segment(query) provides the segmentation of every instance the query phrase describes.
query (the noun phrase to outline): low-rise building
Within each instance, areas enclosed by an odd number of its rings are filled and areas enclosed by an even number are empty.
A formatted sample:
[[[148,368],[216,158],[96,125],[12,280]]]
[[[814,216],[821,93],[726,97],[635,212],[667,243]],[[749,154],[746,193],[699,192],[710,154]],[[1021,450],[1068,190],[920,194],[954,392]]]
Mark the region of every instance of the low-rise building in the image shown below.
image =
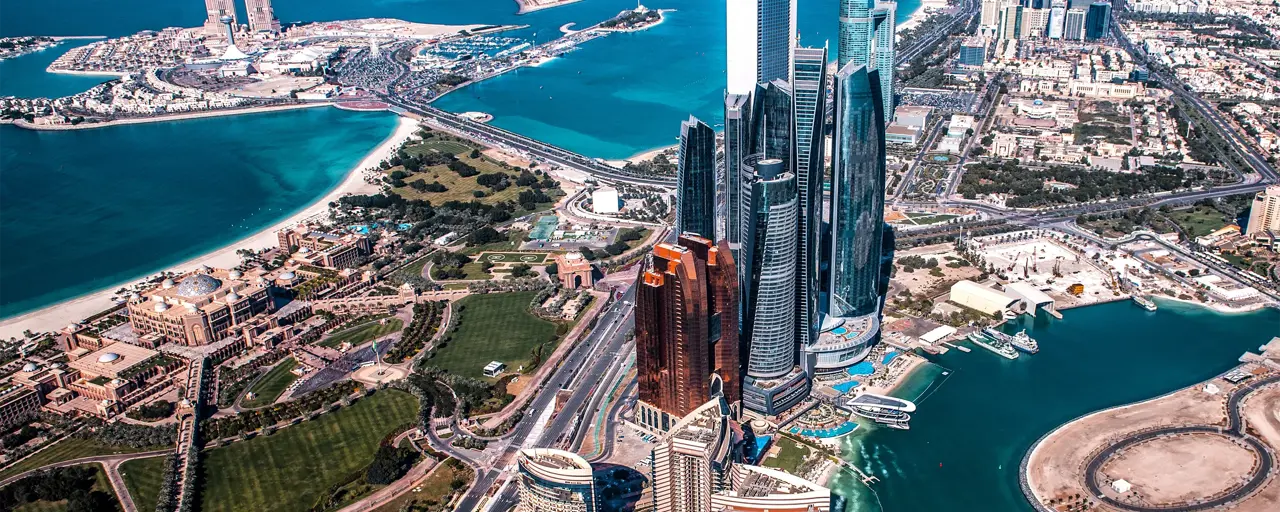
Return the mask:
[[[237,328],[248,326],[251,320],[259,315],[275,309],[268,292],[269,281],[262,271],[256,271],[250,277],[237,270],[210,269],[206,267],[175,280],[168,277],[158,286],[141,294],[133,294],[126,303],[133,330],[140,334],[155,333],[168,342],[191,346],[204,345],[238,334]]]

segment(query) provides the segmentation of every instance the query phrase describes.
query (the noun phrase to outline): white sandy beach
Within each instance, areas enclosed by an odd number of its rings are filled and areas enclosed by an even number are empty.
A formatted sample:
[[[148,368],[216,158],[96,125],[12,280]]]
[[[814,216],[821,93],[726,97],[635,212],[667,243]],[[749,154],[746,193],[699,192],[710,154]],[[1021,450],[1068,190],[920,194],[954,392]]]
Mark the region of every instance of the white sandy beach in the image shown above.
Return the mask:
[[[908,20],[898,25],[894,31],[901,31],[915,26],[922,22],[927,16],[926,9],[945,9],[949,3],[945,0],[923,0],[918,8],[909,16]]]
[[[276,244],[276,230],[296,224],[303,219],[327,212],[329,203],[347,194],[369,194],[378,192],[381,186],[364,181],[363,170],[377,165],[392,154],[395,149],[411,137],[418,129],[417,121],[401,116],[398,126],[392,134],[366,156],[359,164],[349,171],[345,179],[333,189],[310,205],[287,218],[256,233],[217,250],[166,269],[158,269],[146,275],[153,275],[163,270],[182,272],[204,265],[215,267],[231,267],[240,263],[240,258],[235,252],[240,249],[248,248],[257,250],[272,247]],[[113,306],[111,299],[117,289],[137,281],[145,276],[134,278],[76,298],[38,310],[0,321],[0,338],[21,337],[24,331],[43,332],[55,330]]]
[[[151,123],[239,115],[274,112],[318,107],[335,106],[334,102],[327,102],[304,103],[211,110],[146,117],[115,120],[105,122],[56,125],[39,125],[28,123],[23,120],[16,120],[13,125],[32,130],[63,131],[104,128],[114,126]]]

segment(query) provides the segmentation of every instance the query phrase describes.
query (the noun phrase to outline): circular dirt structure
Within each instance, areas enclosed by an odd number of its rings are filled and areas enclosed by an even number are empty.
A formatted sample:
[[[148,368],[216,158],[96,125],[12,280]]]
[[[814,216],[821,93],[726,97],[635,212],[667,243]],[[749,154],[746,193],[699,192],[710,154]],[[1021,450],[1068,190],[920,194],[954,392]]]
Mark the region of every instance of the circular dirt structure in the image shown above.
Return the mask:
[[[380,368],[377,364],[360,368],[353,373],[353,379],[364,383],[375,384],[403,379],[407,374],[405,371],[395,367],[385,365]]]
[[[1217,496],[1236,490],[1253,474],[1258,458],[1252,447],[1226,435],[1209,432],[1195,432],[1160,436],[1128,446],[1105,460],[1097,476],[1108,482],[1121,479],[1128,481],[1132,486],[1131,496],[1135,492],[1145,504],[1158,507],[1176,505],[1211,496]]]
[[[946,164],[953,164],[959,161],[958,157],[949,154],[940,153],[936,154],[932,154],[927,156],[928,160],[933,163]]]

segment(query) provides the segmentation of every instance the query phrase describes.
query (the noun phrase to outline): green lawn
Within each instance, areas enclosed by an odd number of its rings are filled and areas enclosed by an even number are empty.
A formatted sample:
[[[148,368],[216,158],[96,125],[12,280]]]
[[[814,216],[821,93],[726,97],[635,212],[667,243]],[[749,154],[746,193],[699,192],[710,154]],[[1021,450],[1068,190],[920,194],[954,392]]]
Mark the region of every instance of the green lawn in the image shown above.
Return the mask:
[[[347,329],[331,335],[319,343],[321,346],[336,348],[346,341],[354,346],[358,346],[363,343],[398,331],[403,328],[403,321],[397,318],[386,318],[384,324],[380,319]]]
[[[0,481],[23,472],[39,468],[51,464],[78,458],[105,455],[134,453],[168,448],[170,446],[160,446],[138,449],[134,448],[109,446],[96,441],[72,438],[68,438],[58,442],[54,445],[0,472]]]
[[[466,489],[474,478],[474,472],[459,463],[456,459],[450,458],[434,467],[416,488],[375,509],[374,512],[399,512],[408,502],[415,502],[421,505],[430,504],[438,504],[442,502],[442,498],[455,492],[452,485],[453,480],[459,480],[466,483],[459,489]]]
[[[767,467],[782,469],[794,474],[799,466],[803,463],[804,457],[810,454],[810,448],[787,437],[779,436],[775,444],[781,449],[777,456],[768,458],[763,461],[763,465]]]
[[[361,470],[370,463],[380,441],[399,426],[414,422],[418,412],[418,399],[412,395],[395,389],[386,389],[360,400],[351,406],[281,430],[275,434],[210,450],[205,455],[205,488],[200,509],[205,512],[240,511],[307,511],[325,497],[328,489]]]
[[[68,510],[70,504],[65,500],[59,500],[57,501],[38,501],[26,503],[16,508],[13,512],[62,512]],[[95,481],[90,491],[100,491],[105,493],[114,498],[115,495],[105,472],[100,464],[92,464],[87,467],[93,467]]]
[[[444,140],[426,140],[407,150],[413,154],[420,154],[427,150],[435,150],[444,153],[451,153],[455,155],[460,155],[465,153],[469,154],[474,148],[465,144],[456,141]]]
[[[246,398],[242,400],[241,406],[245,408],[255,408],[272,404],[298,377],[291,372],[297,365],[297,361],[290,357],[280,362],[254,384],[248,391],[256,394],[252,399]]]
[[[556,342],[556,324],[537,317],[527,309],[536,292],[516,292],[471,295],[455,303],[453,311],[458,315],[460,326],[450,342],[443,348],[436,350],[434,356],[426,364],[438,367],[462,376],[483,378],[482,368],[491,361],[502,361],[513,371],[531,361],[533,348],[542,344],[544,357],[554,350]]]
[[[524,241],[528,233],[527,231],[511,229],[505,232],[509,240],[470,247],[464,247],[460,252],[469,256],[473,256],[486,252],[495,252],[510,251],[518,249],[519,245]]]
[[[157,504],[166,460],[165,456],[136,459],[123,462],[119,468],[126,485],[135,504],[140,511],[154,510]]]
[[[1177,224],[1192,237],[1204,236],[1226,225],[1223,214],[1214,208],[1203,206],[1198,206],[1193,208],[1173,211],[1166,216]]]
[[[455,153],[458,159],[474,167],[481,174],[503,172],[511,176],[511,187],[496,192],[477,183],[478,175],[465,178],[443,165],[429,167],[404,179],[405,184],[421,179],[428,183],[438,182],[445,186],[447,190],[443,192],[430,192],[417,190],[407,185],[392,191],[408,200],[421,199],[428,200],[435,204],[442,204],[449,201],[471,202],[476,199],[485,204],[494,204],[504,201],[516,201],[520,192],[531,188],[516,186],[514,182],[520,173],[510,169],[506,169],[497,163],[483,156],[474,159],[470,157],[470,147]],[[437,148],[463,145],[450,141],[431,141],[405,149],[411,154],[419,154]],[[472,193],[477,190],[485,192],[485,197],[477,199]],[[404,167],[395,166],[385,172],[389,174]]]
[[[540,264],[546,261],[546,253],[523,253],[501,252],[489,252],[481,254],[477,257],[477,261],[489,261],[496,264],[507,263],[514,263]]]
[[[418,259],[402,268],[391,273],[388,277],[388,281],[399,284],[403,284],[407,278],[420,277],[422,276],[423,269],[429,261],[428,257],[424,255]]]

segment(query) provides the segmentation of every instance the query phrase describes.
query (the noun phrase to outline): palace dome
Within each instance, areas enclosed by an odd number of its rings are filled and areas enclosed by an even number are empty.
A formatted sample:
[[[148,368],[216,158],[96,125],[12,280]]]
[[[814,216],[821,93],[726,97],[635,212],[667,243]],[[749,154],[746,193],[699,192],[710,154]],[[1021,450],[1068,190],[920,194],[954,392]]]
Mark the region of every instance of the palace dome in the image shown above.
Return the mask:
[[[119,359],[120,355],[116,353],[112,352],[108,352],[99,356],[98,361],[100,363],[108,363],[113,362]]]
[[[217,279],[206,274],[195,274],[181,281],[178,286],[178,295],[185,297],[195,297],[209,294],[215,291],[221,286],[221,282]]]

